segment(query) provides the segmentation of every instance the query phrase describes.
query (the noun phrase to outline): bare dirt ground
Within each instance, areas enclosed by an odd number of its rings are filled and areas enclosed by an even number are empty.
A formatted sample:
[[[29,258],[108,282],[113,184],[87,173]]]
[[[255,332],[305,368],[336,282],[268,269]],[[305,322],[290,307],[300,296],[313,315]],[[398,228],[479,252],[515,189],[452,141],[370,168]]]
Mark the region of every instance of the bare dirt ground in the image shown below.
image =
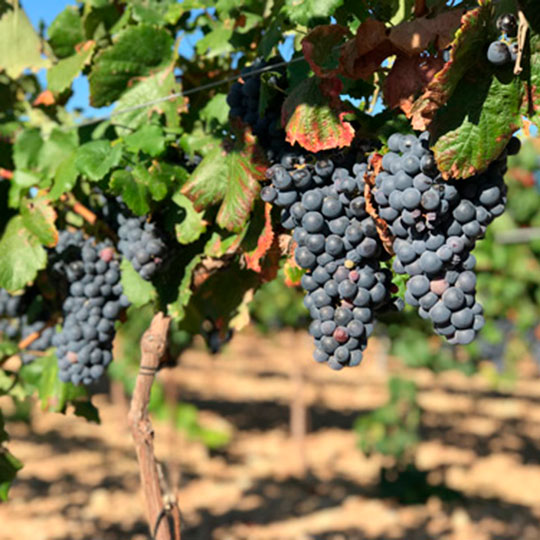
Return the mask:
[[[178,498],[184,521],[183,540],[359,540],[363,539],[540,540],[540,379],[528,363],[513,388],[506,392],[494,392],[482,376],[469,378],[453,372],[436,376],[427,371],[406,372],[397,361],[385,357],[379,344],[374,343],[360,368],[335,373],[311,361],[311,345],[307,335],[286,333],[267,339],[248,333],[236,337],[222,355],[212,358],[198,349],[183,356],[180,366],[169,374],[180,399],[200,407],[202,423],[232,432],[231,444],[220,452],[210,452],[201,444],[173,431],[165,422],[155,422],[157,455],[166,466],[169,478],[178,485]],[[94,398],[101,410],[102,425],[94,425],[73,416],[35,413],[32,430],[25,423],[9,423],[12,452],[26,463],[11,491],[11,501],[0,505],[0,540],[140,540],[149,538],[144,519],[136,460],[126,424],[126,402],[101,395]],[[382,404],[386,398],[386,379],[396,371],[414,378],[420,389],[419,400],[422,407],[422,440],[416,456],[417,469],[428,472],[424,488],[426,496],[414,504],[404,504],[382,492],[379,480],[382,467],[391,464],[379,456],[365,457],[358,451],[352,425],[357,416]],[[308,407],[309,431],[305,442],[289,437],[291,397],[300,395]],[[297,365],[304,374],[304,383],[299,383]],[[298,476],[305,461],[307,474]]]

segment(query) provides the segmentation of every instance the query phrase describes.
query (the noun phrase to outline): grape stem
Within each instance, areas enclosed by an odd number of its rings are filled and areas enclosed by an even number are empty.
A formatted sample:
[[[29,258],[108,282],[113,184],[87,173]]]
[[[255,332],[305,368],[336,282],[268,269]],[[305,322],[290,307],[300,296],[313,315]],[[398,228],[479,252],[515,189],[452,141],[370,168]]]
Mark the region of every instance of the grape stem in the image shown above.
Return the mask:
[[[140,343],[141,355],[140,366],[136,381],[128,415],[128,423],[134,443],[138,461],[142,488],[144,493],[148,521],[153,540],[181,540],[180,513],[175,496],[169,493],[161,469],[156,460],[154,450],[154,433],[148,412],[148,407],[151,390],[155,374],[166,353],[168,339],[167,337],[171,319],[160,312],[154,316],[149,328],[144,333]]]
[[[34,332],[23,339],[17,345],[20,350],[23,350],[29,347],[33,342],[37,340],[46,329],[56,324],[56,320],[50,320],[41,330]]]
[[[518,11],[519,24],[518,33],[518,51],[516,61],[514,68],[514,74],[519,75],[523,70],[522,64],[522,60],[529,24],[522,10],[520,8]]]
[[[62,195],[61,200],[68,203],[72,207],[73,211],[81,216],[86,221],[91,225],[95,225],[97,220],[97,216],[93,212],[78,201],[71,195]]]

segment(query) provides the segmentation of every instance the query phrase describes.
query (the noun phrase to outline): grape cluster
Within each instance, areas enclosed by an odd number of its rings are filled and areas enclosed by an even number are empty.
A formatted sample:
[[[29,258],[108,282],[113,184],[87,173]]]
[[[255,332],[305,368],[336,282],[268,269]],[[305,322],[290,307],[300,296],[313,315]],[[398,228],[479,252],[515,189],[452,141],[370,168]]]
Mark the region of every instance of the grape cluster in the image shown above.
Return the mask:
[[[82,383],[86,385],[100,378],[112,359],[112,343],[114,336],[114,324],[122,310],[129,305],[128,299],[123,295],[119,267],[112,244],[108,241],[98,242],[92,237],[85,239],[81,231],[74,232],[62,231],[59,236],[59,241],[55,249],[53,269],[67,278],[69,290],[62,307],[64,319],[61,331],[53,336],[53,343],[57,348],[58,363],[60,370],[59,377],[64,382],[70,381],[76,385]]]
[[[251,74],[277,63],[278,59],[272,59],[268,62],[258,59],[251,65],[241,70],[241,80],[234,82],[231,87],[227,97],[227,102],[230,107],[230,117],[239,117],[252,128],[253,132],[258,138],[261,146],[271,152],[270,157],[281,153],[286,146],[284,133],[280,123],[281,106],[284,98],[282,86],[284,81],[282,69],[271,69],[272,73],[267,82],[267,86],[273,91],[262,115],[260,109],[261,85],[261,73]]]
[[[150,280],[159,268],[166,253],[166,246],[160,235],[156,224],[148,222],[144,217],[135,217],[127,215],[124,213],[118,213],[116,217],[119,226],[117,231],[119,240],[117,245],[120,252],[132,265],[142,278],[146,280]]]
[[[35,339],[27,345],[21,355],[22,363],[28,363],[34,360],[35,356],[32,352],[43,352],[52,346],[52,340],[54,333],[54,328],[47,324],[49,313],[39,304],[35,290],[29,290],[19,295],[12,295],[4,289],[0,289],[0,336],[4,336],[8,339],[19,342],[35,334]]]
[[[518,44],[513,38],[517,37],[518,27],[517,18],[510,12],[499,17],[497,21],[497,27],[501,33],[500,39],[491,42],[487,51],[487,58],[489,62],[496,66],[503,66],[511,62],[515,63],[518,52]]]
[[[476,277],[473,271],[476,261],[471,252],[479,238],[483,237],[489,223],[504,212],[506,200],[506,188],[503,178],[507,154],[519,151],[519,141],[512,139],[505,153],[483,173],[463,181],[443,181],[428,145],[428,133],[422,133],[418,138],[413,135],[393,134],[388,141],[389,152],[382,157],[382,169],[376,177],[373,193],[380,217],[386,221],[394,238],[393,249],[396,255],[393,265],[395,273],[409,275],[405,300],[417,309],[422,317],[431,320],[437,333],[446,337],[450,343],[466,344],[471,342],[484,324],[481,305],[475,300]]]
[[[314,355],[316,361],[326,363],[335,370],[359,364],[369,336],[372,332],[375,312],[390,306],[391,272],[379,264],[385,256],[373,219],[366,213],[364,193],[364,175],[368,166],[364,163],[358,163],[351,167],[336,167],[333,159],[297,154],[286,154],[281,161],[267,170],[267,178],[272,182],[261,191],[262,199],[282,207],[281,218],[284,227],[294,229],[293,238],[296,243],[295,260],[306,272],[301,281],[302,286],[307,293],[304,302],[311,316],[310,334],[314,337],[316,349]]]

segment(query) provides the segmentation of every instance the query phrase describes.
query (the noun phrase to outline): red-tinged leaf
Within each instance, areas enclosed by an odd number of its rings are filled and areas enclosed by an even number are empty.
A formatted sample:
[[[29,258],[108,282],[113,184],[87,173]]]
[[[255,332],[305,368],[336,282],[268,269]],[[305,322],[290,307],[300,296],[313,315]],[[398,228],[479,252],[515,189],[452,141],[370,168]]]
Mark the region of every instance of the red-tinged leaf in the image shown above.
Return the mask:
[[[266,282],[274,280],[277,276],[280,267],[281,253],[279,243],[279,239],[275,234],[273,240],[273,241],[266,255],[262,261],[260,274],[261,282]]]
[[[37,237],[44,246],[51,247],[55,246],[58,240],[58,232],[55,225],[57,215],[54,209],[50,204],[50,200],[43,197],[39,197],[34,199],[24,199],[21,205],[20,211],[25,227]]]
[[[410,57],[402,54],[400,54],[395,61],[389,74],[384,82],[383,91],[386,102],[390,108],[400,107],[406,115],[410,114],[416,95],[426,87],[433,77],[444,66],[444,62],[441,57],[430,56],[426,57],[418,55]]]
[[[54,104],[55,103],[55,99],[53,93],[49,90],[43,90],[37,97],[33,102],[33,106],[37,107],[41,105],[45,106],[49,106]]]
[[[384,247],[389,254],[394,255],[393,248],[393,236],[386,221],[379,216],[373,194],[373,189],[376,177],[382,169],[382,154],[374,153],[370,162],[370,169],[364,176],[365,183],[364,192],[364,196],[366,203],[366,211],[372,218],[376,226],[378,234]]]
[[[512,135],[519,127],[523,87],[518,77],[500,78],[480,71],[475,78],[470,74],[462,81],[445,107],[438,112],[432,126],[436,142],[433,149],[438,166],[444,178],[466,178],[484,170],[501,154]]]
[[[354,138],[354,130],[350,123],[343,119],[348,112],[342,109],[342,105],[336,97],[336,79],[326,79],[324,88],[332,87],[334,91],[323,93],[319,80],[312,76],[299,84],[285,100],[282,111],[282,124],[286,131],[286,140],[292,145],[297,143],[310,152],[318,152],[324,150],[349,146]]]
[[[387,30],[383,22],[372,19],[368,19],[360,25],[357,31],[356,36],[347,42],[342,49],[340,60],[341,74],[351,79],[368,78],[379,68],[382,61],[387,57],[395,53],[395,48],[388,39]]]
[[[477,63],[483,62],[485,64],[484,52],[485,48],[485,29],[490,20],[489,2],[485,2],[479,7],[466,13],[461,20],[461,28],[457,31],[452,44],[449,60],[439,72],[435,75],[423,94],[416,100],[410,113],[413,128],[420,131],[424,130],[429,126],[438,110],[447,102],[462,79],[469,69]]]
[[[308,34],[302,41],[302,47],[304,56],[314,73],[319,77],[334,77],[340,70],[339,63],[340,51],[339,46],[345,42],[345,38],[350,35],[349,30],[343,26],[334,24],[332,25],[322,25],[317,27]]]
[[[217,216],[218,225],[230,231],[239,231],[246,223],[260,188],[259,181],[263,179],[266,166],[263,155],[251,134],[247,134],[244,140],[238,140],[233,146],[228,141],[217,147],[207,154],[182,189],[182,193],[186,195],[194,204],[195,208],[199,211],[209,206],[221,203]]]
[[[422,17],[409,22],[404,22],[391,29],[389,39],[396,48],[408,55],[418,55],[427,49],[430,45],[434,45],[437,50],[443,50],[451,43],[455,33],[459,26],[464,10],[459,8],[450,11],[444,12],[433,18]]]
[[[247,268],[256,272],[261,273],[261,259],[267,254],[271,247],[274,239],[274,232],[272,227],[271,212],[272,207],[269,203],[265,203],[264,212],[264,225],[260,235],[257,241],[257,246],[253,251],[244,254]]]
[[[285,280],[284,281],[286,286],[291,287],[295,287],[300,285],[302,276],[305,274],[305,270],[299,267],[293,257],[291,257],[285,262],[284,267]]]

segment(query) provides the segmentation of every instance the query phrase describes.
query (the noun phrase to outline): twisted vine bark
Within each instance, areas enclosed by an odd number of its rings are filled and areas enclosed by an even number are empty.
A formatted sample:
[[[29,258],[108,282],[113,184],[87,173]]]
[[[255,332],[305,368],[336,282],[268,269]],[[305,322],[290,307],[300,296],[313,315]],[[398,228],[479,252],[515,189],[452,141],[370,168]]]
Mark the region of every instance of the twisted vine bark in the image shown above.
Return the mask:
[[[144,494],[147,518],[152,536],[155,540],[181,540],[180,523],[180,512],[175,499],[167,490],[164,484],[163,475],[156,461],[154,451],[154,431],[148,413],[148,405],[155,374],[165,354],[167,346],[167,336],[170,323],[170,318],[159,312],[154,317],[149,327],[144,334],[141,340],[141,360],[139,369],[128,415],[128,424],[132,435],[136,450],[142,487]]]

